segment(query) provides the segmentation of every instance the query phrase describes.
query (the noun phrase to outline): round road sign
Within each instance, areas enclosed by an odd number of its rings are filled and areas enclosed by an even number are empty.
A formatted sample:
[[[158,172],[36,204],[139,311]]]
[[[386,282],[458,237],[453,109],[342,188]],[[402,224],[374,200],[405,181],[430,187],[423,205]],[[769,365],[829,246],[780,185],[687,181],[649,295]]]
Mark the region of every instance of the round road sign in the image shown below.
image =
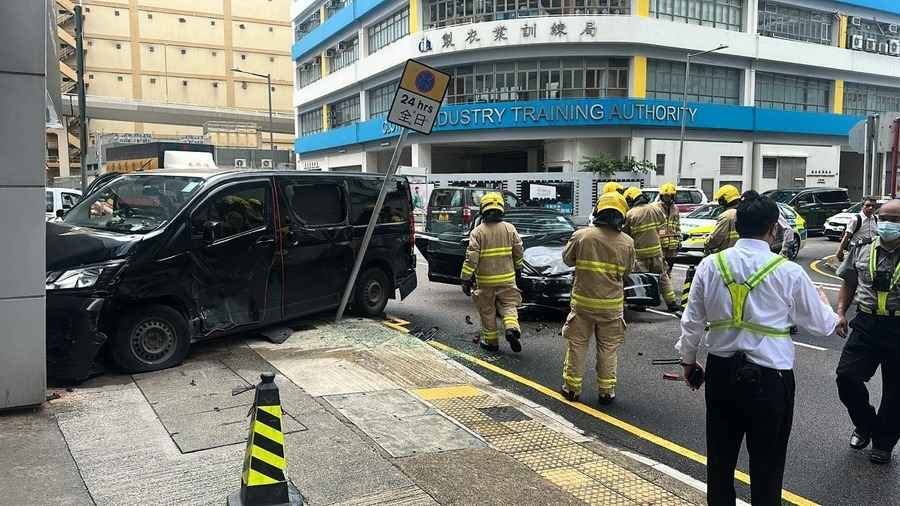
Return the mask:
[[[432,71],[427,70],[423,70],[415,77],[415,85],[418,91],[422,93],[427,93],[431,91],[434,87],[435,83],[435,77]]]

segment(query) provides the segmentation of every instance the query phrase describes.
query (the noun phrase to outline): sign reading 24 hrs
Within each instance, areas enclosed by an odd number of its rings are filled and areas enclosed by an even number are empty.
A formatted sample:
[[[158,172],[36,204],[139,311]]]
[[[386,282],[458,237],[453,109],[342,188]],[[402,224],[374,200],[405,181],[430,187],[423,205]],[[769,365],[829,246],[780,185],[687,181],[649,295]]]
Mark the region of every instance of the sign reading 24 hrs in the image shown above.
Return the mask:
[[[446,92],[450,78],[448,74],[413,60],[407,62],[387,118],[389,122],[401,127],[407,128],[426,135],[431,133]]]

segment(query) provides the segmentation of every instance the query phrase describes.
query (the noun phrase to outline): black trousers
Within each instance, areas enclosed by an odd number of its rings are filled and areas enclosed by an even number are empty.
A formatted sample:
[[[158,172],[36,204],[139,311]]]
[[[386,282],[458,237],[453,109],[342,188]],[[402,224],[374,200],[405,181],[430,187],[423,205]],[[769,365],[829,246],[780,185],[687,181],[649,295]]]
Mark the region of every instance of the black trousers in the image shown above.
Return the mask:
[[[872,436],[874,448],[891,451],[900,439],[900,328],[900,318],[880,317],[859,313],[850,324],[853,330],[845,345],[837,367],[837,382],[839,395],[858,431]],[[883,390],[880,406],[877,412],[870,403],[868,390],[865,384],[872,378],[880,365],[882,374]]]
[[[752,504],[757,505],[781,505],[781,494],[788,441],[793,421],[795,386],[793,371],[780,371],[763,367],[758,389],[734,382],[735,360],[708,355],[706,376],[708,485],[707,501],[712,506],[735,505],[734,473],[742,441],[746,435],[750,466]]]

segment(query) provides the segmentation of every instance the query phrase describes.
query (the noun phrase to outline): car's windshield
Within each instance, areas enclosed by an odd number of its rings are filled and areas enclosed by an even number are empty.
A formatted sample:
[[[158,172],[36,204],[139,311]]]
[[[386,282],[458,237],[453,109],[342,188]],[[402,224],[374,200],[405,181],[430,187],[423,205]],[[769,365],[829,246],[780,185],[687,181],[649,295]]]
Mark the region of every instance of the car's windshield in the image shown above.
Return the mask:
[[[717,204],[712,204],[710,205],[706,205],[699,207],[687,215],[687,218],[698,219],[712,219],[718,216],[722,212],[722,208]]]
[[[784,205],[779,205],[780,213],[788,220],[792,220],[796,219],[796,214],[790,206]]]
[[[128,175],[114,180],[80,202],[65,217],[64,222],[70,225],[127,233],[145,233],[156,229],[170,221],[178,212],[202,186],[203,179],[195,177],[148,175]]]
[[[572,232],[576,229],[569,218],[561,214],[551,213],[540,213],[516,212],[514,213],[506,213],[504,220],[514,225],[519,233],[523,235],[531,235],[553,233],[561,233]]]
[[[521,207],[519,199],[515,195],[503,192],[500,193],[503,195],[505,206],[507,208]],[[474,189],[472,192],[472,200],[473,204],[479,204],[483,196],[489,192],[496,192],[496,190],[482,189]]]
[[[793,197],[800,193],[800,190],[779,190],[775,191],[768,195],[770,198],[779,203],[783,203],[788,204],[793,198]]]
[[[654,190],[642,190],[642,192],[645,196],[647,198],[648,202],[652,202],[656,201],[659,192]]]

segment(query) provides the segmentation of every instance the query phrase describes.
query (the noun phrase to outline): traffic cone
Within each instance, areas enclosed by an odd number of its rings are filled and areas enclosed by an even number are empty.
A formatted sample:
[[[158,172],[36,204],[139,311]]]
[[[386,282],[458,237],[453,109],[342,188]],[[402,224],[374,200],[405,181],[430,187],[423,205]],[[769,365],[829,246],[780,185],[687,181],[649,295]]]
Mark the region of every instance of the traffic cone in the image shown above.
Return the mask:
[[[227,498],[227,506],[303,506],[305,502],[299,490],[288,480],[282,423],[283,412],[281,408],[279,390],[274,381],[275,373],[261,373],[261,382],[257,385],[248,439],[243,466],[240,490]]]
[[[689,298],[689,293],[691,284],[696,270],[695,266],[690,266],[686,273],[685,280],[682,287],[681,298],[681,304],[683,308],[687,306]]]

